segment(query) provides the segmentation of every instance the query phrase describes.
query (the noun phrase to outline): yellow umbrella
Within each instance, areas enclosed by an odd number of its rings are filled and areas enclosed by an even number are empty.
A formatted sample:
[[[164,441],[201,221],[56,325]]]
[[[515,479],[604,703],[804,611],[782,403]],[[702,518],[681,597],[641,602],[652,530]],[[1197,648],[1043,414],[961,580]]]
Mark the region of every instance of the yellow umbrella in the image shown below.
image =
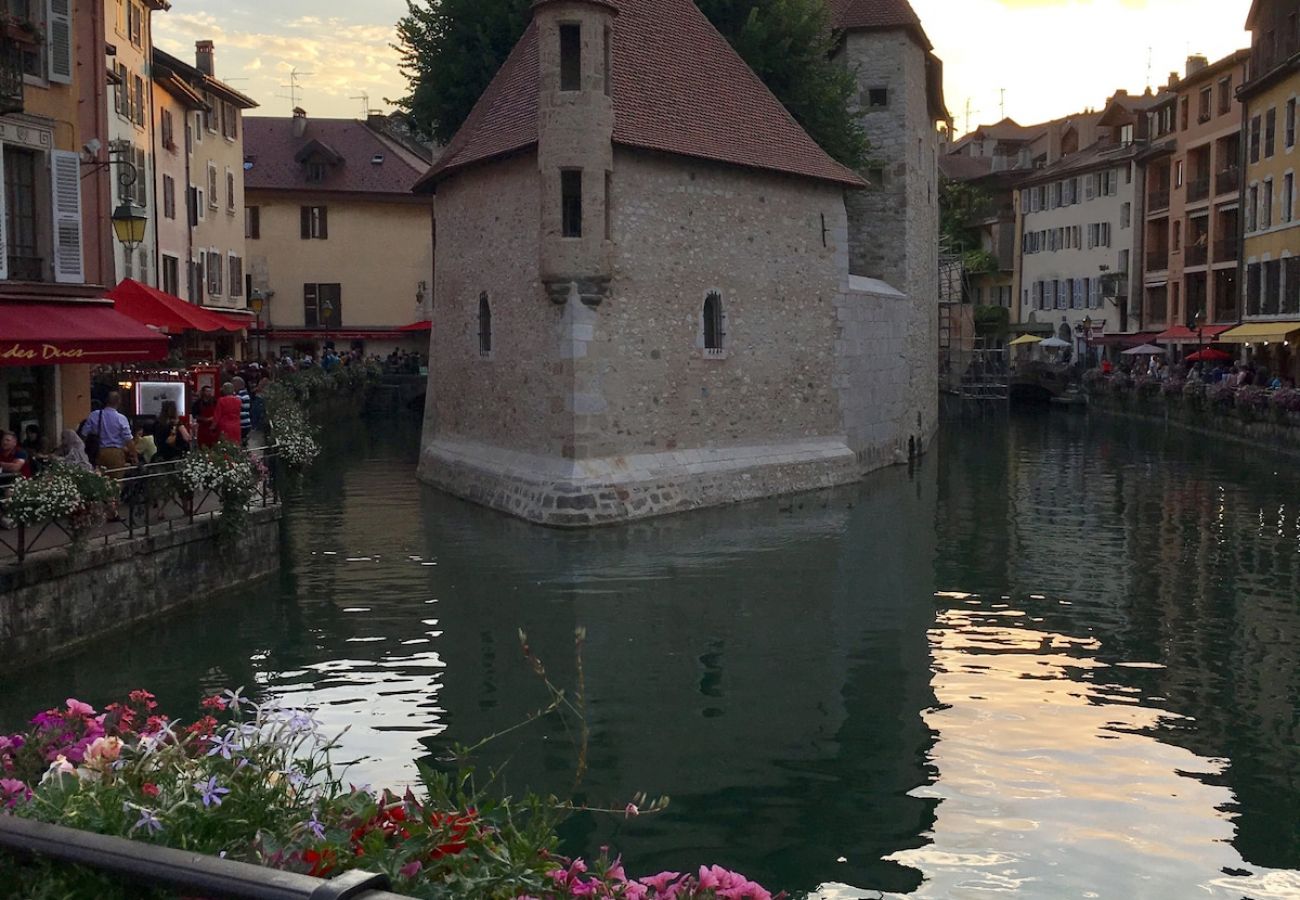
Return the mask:
[[[1009,342],[1011,346],[1022,346],[1039,343],[1044,339],[1037,336],[1030,334],[1025,334]]]

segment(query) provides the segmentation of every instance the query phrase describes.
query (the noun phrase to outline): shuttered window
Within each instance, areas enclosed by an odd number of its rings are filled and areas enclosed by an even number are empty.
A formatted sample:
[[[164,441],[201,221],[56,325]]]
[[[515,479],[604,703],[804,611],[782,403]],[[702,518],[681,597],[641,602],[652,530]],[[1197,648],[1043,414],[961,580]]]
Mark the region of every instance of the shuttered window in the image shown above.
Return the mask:
[[[49,0],[47,9],[48,51],[49,70],[48,77],[51,82],[67,84],[71,84],[73,72],[72,0]]]
[[[55,246],[54,261],[55,280],[59,283],[84,283],[83,249],[80,160],[79,154],[65,151],[52,151],[50,155]]]
[[[301,239],[306,240],[316,239],[321,240],[328,240],[328,225],[327,206],[303,206],[301,210]]]

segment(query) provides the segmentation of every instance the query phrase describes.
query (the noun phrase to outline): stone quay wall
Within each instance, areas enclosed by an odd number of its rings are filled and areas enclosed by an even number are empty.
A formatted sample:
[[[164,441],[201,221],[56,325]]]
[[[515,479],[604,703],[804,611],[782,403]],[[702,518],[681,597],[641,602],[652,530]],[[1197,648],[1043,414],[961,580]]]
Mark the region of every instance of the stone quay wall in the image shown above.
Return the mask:
[[[24,665],[102,638],[215,593],[276,572],[280,565],[281,507],[251,510],[245,531],[234,541],[218,542],[218,521],[210,518],[169,528],[159,527],[151,536],[120,540],[70,553],[64,548],[34,553],[23,565],[0,569],[0,657],[10,666]]]
[[[1144,398],[1130,393],[1120,395],[1096,393],[1089,397],[1089,410],[1167,424],[1222,441],[1264,447],[1290,455],[1300,456],[1300,414],[1262,412],[1243,415],[1240,411],[1229,408],[1217,409],[1207,403],[1195,404],[1182,398],[1169,400],[1158,395]]]

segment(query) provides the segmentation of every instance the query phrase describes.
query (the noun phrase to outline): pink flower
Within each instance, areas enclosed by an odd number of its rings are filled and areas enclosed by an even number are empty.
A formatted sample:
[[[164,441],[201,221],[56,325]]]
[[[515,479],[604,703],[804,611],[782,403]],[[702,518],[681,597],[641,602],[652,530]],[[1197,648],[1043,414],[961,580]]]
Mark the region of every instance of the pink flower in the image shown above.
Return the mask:
[[[625,809],[625,818],[630,818],[639,816],[639,808],[633,803],[628,803]]]
[[[17,806],[20,802],[24,802],[31,797],[32,793],[23,781],[13,779],[0,779],[0,808],[11,808]]]
[[[654,890],[658,896],[667,895],[674,883],[682,877],[680,873],[665,871],[657,875],[639,879],[638,883],[643,887]]]
[[[74,716],[87,718],[95,716],[94,707],[73,698],[69,698],[66,700],[68,713]]]
[[[91,768],[106,769],[119,758],[123,744],[118,737],[104,737],[100,736],[91,743],[85,754],[85,764]]]
[[[399,873],[402,877],[410,879],[415,877],[423,868],[421,861],[415,860],[400,868]]]

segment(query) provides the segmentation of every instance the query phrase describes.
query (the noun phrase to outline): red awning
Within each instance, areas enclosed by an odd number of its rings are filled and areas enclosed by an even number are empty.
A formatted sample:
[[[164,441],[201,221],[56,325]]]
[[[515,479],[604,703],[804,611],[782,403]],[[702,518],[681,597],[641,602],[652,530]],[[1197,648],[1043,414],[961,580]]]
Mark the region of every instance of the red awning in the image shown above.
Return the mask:
[[[237,332],[248,326],[241,324],[235,324],[221,316],[169,294],[127,278],[107,295],[114,303],[115,309],[137,321],[176,334],[189,330],[204,332]]]
[[[431,331],[432,324],[431,320],[427,320],[417,322],[395,329],[400,332],[427,332]]]
[[[139,362],[166,358],[168,350],[168,341],[165,335],[139,324],[106,304],[84,303],[5,303],[0,303],[0,366],[76,364],[97,364],[116,361]]]
[[[1154,337],[1154,341],[1158,343],[1171,343],[1175,344],[1188,343],[1192,344],[1213,342],[1219,335],[1233,327],[1232,325],[1205,326],[1200,331],[1200,338],[1197,331],[1184,326],[1177,326],[1162,332]]]

